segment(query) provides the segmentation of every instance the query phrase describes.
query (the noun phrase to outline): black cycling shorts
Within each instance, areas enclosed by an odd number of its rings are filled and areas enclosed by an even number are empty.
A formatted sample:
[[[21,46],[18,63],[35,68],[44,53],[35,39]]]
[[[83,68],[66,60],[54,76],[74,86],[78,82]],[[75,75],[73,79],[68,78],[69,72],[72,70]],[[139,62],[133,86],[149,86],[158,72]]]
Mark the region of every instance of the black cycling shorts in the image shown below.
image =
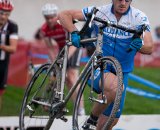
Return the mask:
[[[76,68],[80,66],[80,62],[82,54],[82,50],[79,48],[77,48],[77,49],[68,61],[67,68]]]

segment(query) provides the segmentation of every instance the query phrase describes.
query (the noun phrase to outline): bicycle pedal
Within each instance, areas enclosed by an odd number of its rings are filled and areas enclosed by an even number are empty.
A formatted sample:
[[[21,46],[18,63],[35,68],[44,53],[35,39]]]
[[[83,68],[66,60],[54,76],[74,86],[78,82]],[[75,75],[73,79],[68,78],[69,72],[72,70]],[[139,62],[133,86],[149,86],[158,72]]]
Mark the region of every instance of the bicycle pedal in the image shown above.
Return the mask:
[[[65,122],[67,122],[69,120],[65,117],[63,115],[60,119]]]
[[[31,107],[30,105],[27,105],[28,110],[32,112],[34,112],[34,111]]]
[[[107,99],[102,100],[104,99],[97,99],[93,97],[89,97],[90,100],[94,102],[96,102],[102,104],[107,104]]]

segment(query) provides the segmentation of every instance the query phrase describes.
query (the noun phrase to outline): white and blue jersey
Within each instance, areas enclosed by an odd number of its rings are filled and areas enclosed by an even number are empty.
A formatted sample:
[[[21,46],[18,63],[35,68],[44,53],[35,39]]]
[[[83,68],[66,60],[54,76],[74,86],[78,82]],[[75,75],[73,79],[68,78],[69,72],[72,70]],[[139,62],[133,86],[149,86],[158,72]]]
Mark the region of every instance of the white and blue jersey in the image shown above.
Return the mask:
[[[136,53],[135,51],[132,51],[128,53],[127,50],[129,47],[129,45],[132,40],[133,34],[111,27],[107,27],[104,29],[103,44],[103,52],[104,56],[112,56],[116,58],[120,63],[122,67],[123,72],[130,72],[133,70],[134,62],[134,57]],[[126,28],[135,29],[137,30],[140,26],[144,24],[147,25],[147,31],[150,31],[149,22],[148,18],[147,17],[144,13],[139,10],[134,8],[135,7],[130,6],[127,12],[123,15],[119,21],[117,21],[113,11],[113,5],[111,4],[103,6],[97,8],[100,10],[97,12],[96,17],[98,17],[111,22],[115,24],[125,26]],[[86,20],[86,14],[91,12],[93,6],[91,7],[89,7],[82,9],[83,14]],[[97,25],[100,23],[96,22],[95,21],[95,25]]]

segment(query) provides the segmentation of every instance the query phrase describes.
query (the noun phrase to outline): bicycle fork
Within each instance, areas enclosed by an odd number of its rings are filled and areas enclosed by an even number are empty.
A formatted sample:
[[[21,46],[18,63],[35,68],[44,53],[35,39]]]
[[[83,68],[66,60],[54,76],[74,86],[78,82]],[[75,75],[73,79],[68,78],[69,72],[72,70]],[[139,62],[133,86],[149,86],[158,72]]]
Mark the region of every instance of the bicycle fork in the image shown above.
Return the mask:
[[[104,94],[104,73],[103,70],[104,72],[103,68],[100,69],[100,73],[101,75],[100,74],[101,78],[101,84],[102,88],[101,86],[102,91],[101,96],[102,96],[101,99],[98,99],[93,96],[94,90],[93,91],[94,85],[94,79],[95,81],[94,77],[95,79],[94,75],[95,71],[95,67],[94,66],[98,63],[94,62],[98,59],[94,60],[93,60],[92,64],[91,68],[92,66],[91,71],[92,69],[91,74],[91,89],[89,99],[94,102],[96,102],[102,104],[107,104],[107,100],[105,95]]]
[[[97,58],[102,55],[102,42],[103,36],[102,34],[104,33],[99,33],[101,34],[98,34],[97,40],[97,44],[95,54],[93,58],[92,57],[91,72],[91,89],[89,99],[92,101],[102,104],[107,104],[107,100],[105,95],[104,94],[104,71],[103,73],[104,69],[105,65],[104,67],[103,64],[101,65],[100,72],[101,76],[100,74],[101,78],[101,84],[102,94],[101,92],[102,98],[100,99],[98,99],[93,96],[94,80],[95,80],[94,77],[95,70],[95,66],[97,66]]]

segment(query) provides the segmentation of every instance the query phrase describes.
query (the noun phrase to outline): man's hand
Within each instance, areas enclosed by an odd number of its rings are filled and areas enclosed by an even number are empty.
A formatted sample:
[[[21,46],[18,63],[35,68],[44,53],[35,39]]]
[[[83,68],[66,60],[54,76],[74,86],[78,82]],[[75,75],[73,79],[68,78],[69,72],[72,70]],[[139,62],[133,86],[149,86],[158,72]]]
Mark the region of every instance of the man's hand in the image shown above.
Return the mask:
[[[79,36],[78,31],[73,31],[71,34],[71,39],[72,45],[78,48],[80,48],[81,47],[80,42],[80,34]]]
[[[129,48],[130,50],[139,51],[141,48],[143,44],[142,41],[142,39],[138,38],[134,38],[136,39],[132,39],[134,40],[130,43]]]

